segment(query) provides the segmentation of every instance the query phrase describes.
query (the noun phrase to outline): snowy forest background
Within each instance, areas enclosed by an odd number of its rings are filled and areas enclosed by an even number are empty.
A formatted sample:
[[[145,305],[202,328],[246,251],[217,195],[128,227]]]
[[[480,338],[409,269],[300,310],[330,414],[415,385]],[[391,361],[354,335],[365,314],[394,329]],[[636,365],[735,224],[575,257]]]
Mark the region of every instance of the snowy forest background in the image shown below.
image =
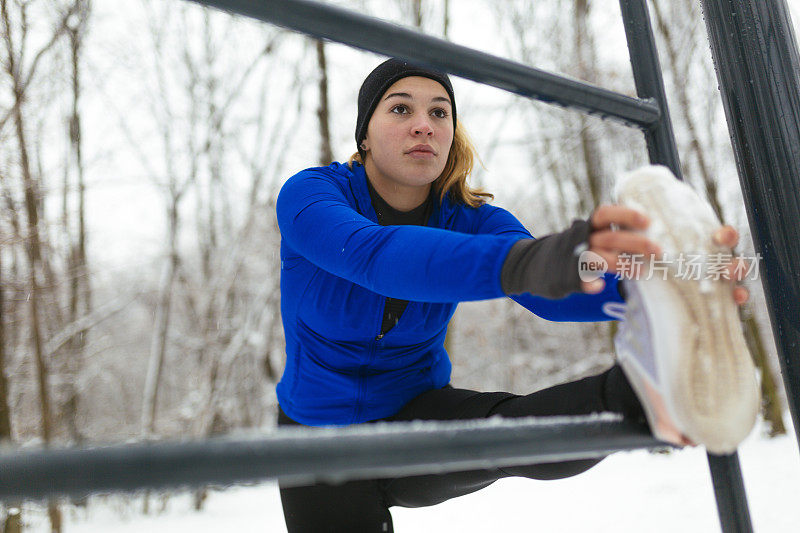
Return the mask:
[[[303,168],[347,159],[353,151],[357,92],[361,81],[383,58],[177,0],[0,0],[0,437],[14,444],[105,442],[142,438],[205,437],[242,428],[270,428],[275,418],[274,387],[285,364],[278,295],[278,233],[273,206],[282,181]],[[641,133],[454,77],[460,119],[470,131],[482,160],[472,180],[495,194],[495,204],[511,210],[537,236],[558,230],[610,199],[615,175],[647,162]],[[481,0],[341,0],[334,3],[504,57],[631,95],[635,93],[617,1],[609,0],[499,1]],[[448,334],[456,386],[524,392],[601,370],[613,362],[612,324],[559,324],[543,321],[508,299],[460,305]],[[699,2],[650,0],[649,5],[656,33],[669,101],[686,179],[710,200],[723,220],[741,231],[740,253],[754,254]],[[778,369],[760,282],[749,282],[752,298],[743,315],[751,349],[764,368],[766,431],[782,433],[782,387],[771,385]],[[49,515],[55,530],[60,516],[54,502]],[[788,0],[797,21],[800,0]]]

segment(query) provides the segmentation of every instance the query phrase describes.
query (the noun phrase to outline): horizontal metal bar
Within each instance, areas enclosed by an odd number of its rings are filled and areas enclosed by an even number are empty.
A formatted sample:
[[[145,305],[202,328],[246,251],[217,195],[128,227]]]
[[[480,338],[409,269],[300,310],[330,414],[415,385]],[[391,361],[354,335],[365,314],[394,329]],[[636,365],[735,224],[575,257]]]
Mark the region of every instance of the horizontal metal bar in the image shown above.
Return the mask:
[[[423,64],[465,78],[549,103],[616,120],[626,125],[648,129],[659,121],[661,113],[655,101],[634,98],[601,88],[594,85],[549,73],[518,63],[341,8],[309,0],[190,0],[198,3],[271,23],[316,37],[338,42],[358,48]]]
[[[0,455],[0,500],[16,501],[66,495],[77,496],[114,491],[129,491],[138,489],[216,485],[272,479],[287,485],[413,475],[559,461],[604,456],[615,451],[668,446],[654,439],[646,428],[623,421],[615,415],[604,414],[585,417],[522,418],[469,421],[381,423],[341,428],[282,428],[266,436],[218,438],[204,441],[141,443],[95,447],[6,451]]]

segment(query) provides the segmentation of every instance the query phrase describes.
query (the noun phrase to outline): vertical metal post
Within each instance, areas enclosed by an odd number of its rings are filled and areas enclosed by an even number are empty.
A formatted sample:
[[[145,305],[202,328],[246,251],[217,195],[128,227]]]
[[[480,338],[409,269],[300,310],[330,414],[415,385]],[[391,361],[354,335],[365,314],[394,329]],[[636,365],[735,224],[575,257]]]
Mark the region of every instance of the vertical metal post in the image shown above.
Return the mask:
[[[800,442],[800,60],[785,0],[702,0],[712,53],[734,150],[739,176],[756,251],[763,256],[760,269],[788,402],[797,437]]]
[[[726,532],[735,532],[740,533],[751,532],[752,528],[740,466],[737,452],[729,456],[717,456],[709,454],[708,459],[722,530]]]
[[[645,131],[646,140],[651,163],[667,165],[678,178],[682,179],[679,157],[667,103],[661,70],[648,10],[644,0],[620,0],[620,4],[637,92],[640,98],[651,98],[657,101],[661,110],[661,118],[658,124]],[[726,533],[740,533],[751,532],[752,528],[743,480],[737,453],[726,456],[714,456],[709,454],[708,459],[722,531]]]
[[[678,178],[682,179],[679,157],[668,108],[661,70],[647,7],[643,0],[619,0],[637,92],[640,98],[654,100],[659,106],[661,113],[660,120],[645,132],[645,136],[650,162],[667,166]]]

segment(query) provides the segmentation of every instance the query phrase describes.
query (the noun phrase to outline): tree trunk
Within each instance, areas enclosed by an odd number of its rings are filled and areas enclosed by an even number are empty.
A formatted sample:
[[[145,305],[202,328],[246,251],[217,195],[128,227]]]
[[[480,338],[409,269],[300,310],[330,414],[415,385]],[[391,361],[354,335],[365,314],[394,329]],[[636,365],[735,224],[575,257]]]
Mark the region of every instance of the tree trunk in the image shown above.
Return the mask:
[[[29,270],[29,296],[30,332],[36,372],[41,420],[41,433],[45,446],[51,442],[53,430],[51,412],[51,403],[48,385],[48,371],[43,352],[43,328],[40,322],[41,293],[39,283],[41,264],[41,247],[39,237],[39,215],[38,188],[31,173],[21,108],[22,92],[18,83],[19,79],[15,79],[15,96],[20,104],[15,107],[14,120],[20,158],[20,163],[23,177],[28,236],[26,246]],[[61,532],[61,515],[57,504],[51,500],[48,505],[48,514],[53,532]]]
[[[769,424],[769,435],[774,437],[786,433],[786,428],[783,421],[782,405],[778,393],[778,387],[774,378],[768,362],[767,351],[760,332],[760,328],[754,316],[745,310],[741,310],[744,316],[745,336],[746,341],[756,364],[761,371],[761,393],[762,411],[764,418]]]
[[[589,18],[591,7],[589,0],[575,0],[574,9],[575,45],[575,56],[577,58],[578,78],[591,83],[597,83],[597,64],[594,37],[590,29]],[[580,216],[587,216],[601,204],[603,188],[602,177],[604,173],[598,142],[589,126],[590,121],[582,114],[579,118],[580,134],[580,146],[586,174],[586,180],[590,194],[590,205],[581,210]],[[613,352],[614,348],[614,337],[617,331],[617,325],[616,321],[609,321],[607,326],[600,324],[596,324],[596,332],[601,335],[605,331],[607,336],[609,349]]]
[[[5,211],[4,215],[11,225],[12,237],[15,243],[22,241],[22,231],[19,211],[15,208],[5,175],[0,171],[0,182],[4,203]],[[7,280],[20,280],[19,266],[21,262],[19,255],[19,246],[4,246],[4,251],[7,251],[9,260]],[[13,353],[13,347],[18,346],[21,333],[20,328],[11,328],[4,331],[4,338],[5,346],[10,348],[7,353]],[[18,319],[17,305],[10,310],[5,310],[4,321],[8,324],[14,324]],[[17,285],[11,287],[12,291],[8,296],[9,306],[12,302],[22,300]]]
[[[41,293],[38,279],[41,274],[41,249],[39,237],[39,202],[37,202],[38,188],[31,174],[21,110],[21,105],[17,105],[15,115],[15,124],[25,191],[25,205],[27,218],[28,240],[26,247],[29,265],[29,296],[30,330],[37,380],[41,418],[41,433],[45,446],[51,442],[53,432],[51,410],[51,404],[48,381],[48,370],[43,351],[43,327],[40,321]],[[54,501],[49,501],[48,506],[48,514],[53,532],[60,532],[62,527],[60,510]],[[21,91],[16,94],[21,95]]]
[[[168,211],[168,227],[169,255],[163,270],[159,287],[159,294],[147,373],[143,401],[141,427],[142,436],[149,436],[155,434],[155,428],[159,387],[163,369],[170,323],[170,314],[174,282],[179,263],[177,244],[178,218],[178,197],[174,194]]]
[[[45,442],[49,443],[52,433],[49,392],[47,385],[47,371],[42,349],[43,344],[40,320],[40,296],[39,283],[41,264],[41,249],[39,237],[39,204],[37,200],[39,193],[37,184],[32,176],[28,156],[27,144],[21,107],[22,91],[19,85],[19,79],[15,77],[14,95],[19,103],[15,108],[14,122],[19,152],[21,170],[23,179],[25,210],[27,218],[27,238],[26,249],[28,257],[29,275],[29,308],[31,324],[31,337],[34,353],[41,414],[41,430]],[[10,59],[10,69],[16,70],[12,59]]]
[[[592,83],[596,83],[596,63],[593,38],[589,30],[588,19],[590,11],[590,5],[588,0],[575,0],[574,7],[574,51],[577,67],[577,76],[582,80]],[[601,199],[603,170],[598,152],[597,142],[589,128],[589,122],[585,116],[581,115],[579,120],[581,149],[586,175],[586,181],[589,187],[591,205],[585,206],[583,211],[587,211],[600,205]],[[581,212],[584,217],[588,212]]]
[[[77,16],[77,24],[68,28],[67,33],[70,45],[71,75],[71,113],[69,120],[70,155],[68,161],[64,194],[64,230],[67,236],[69,249],[68,270],[70,287],[69,300],[69,322],[74,323],[82,316],[91,313],[91,291],[87,265],[86,247],[84,167],[82,153],[81,119],[79,109],[81,92],[80,73],[80,55],[82,51],[82,42],[88,13],[84,11]],[[83,438],[77,421],[80,401],[80,395],[75,385],[82,368],[88,333],[82,330],[68,343],[63,367],[66,375],[64,400],[61,409],[71,439],[76,442],[81,442]],[[70,176],[75,180],[77,199],[77,236],[73,237],[69,223],[67,207],[67,199],[70,188],[67,184]],[[89,8],[83,4],[83,9]]]
[[[281,328],[280,311],[280,297],[274,297],[269,300],[267,311],[262,318],[262,328],[266,329],[268,333],[265,343],[265,356],[263,368],[266,379],[270,382],[277,382],[279,377],[277,372],[272,363],[271,356],[279,337]],[[279,295],[279,280],[276,279],[273,286],[272,295]],[[280,353],[284,353],[284,347],[281,345]]]
[[[86,218],[85,171],[82,153],[82,129],[79,103],[82,90],[80,79],[80,59],[83,49],[83,40],[88,22],[90,5],[83,0],[78,0],[83,10],[80,14],[80,22],[78,26],[69,30],[71,47],[72,85],[72,110],[70,122],[70,143],[73,156],[73,162],[77,188],[77,241],[75,245],[75,275],[81,292],[80,297],[83,301],[83,313],[88,314],[93,310],[90,279],[88,274]],[[75,297],[76,303],[79,298]]]
[[[6,316],[4,312],[4,304],[5,298],[3,281],[2,258],[2,252],[0,249],[0,445],[8,445],[12,440],[11,415],[9,406],[8,389],[8,384],[5,373],[5,349],[6,345],[5,334],[5,326]],[[12,506],[8,508],[3,524],[2,533],[21,533],[21,518],[19,508]]]
[[[6,346],[5,335],[5,322],[6,320],[4,310],[5,296],[3,283],[2,254],[0,250],[0,444],[10,442],[12,437],[11,428],[11,419],[8,395],[8,384],[5,373],[5,350]]]
[[[448,39],[449,30],[450,22],[450,0],[444,0],[443,28],[442,33],[444,39]]]
[[[3,527],[2,533],[22,533],[22,523],[20,509],[17,507],[11,507],[7,512]]]
[[[330,165],[334,158],[332,153],[329,123],[328,80],[325,49],[324,41],[320,40],[316,41],[317,60],[319,72],[319,107],[317,112],[319,123],[321,144],[320,151],[320,166]]]

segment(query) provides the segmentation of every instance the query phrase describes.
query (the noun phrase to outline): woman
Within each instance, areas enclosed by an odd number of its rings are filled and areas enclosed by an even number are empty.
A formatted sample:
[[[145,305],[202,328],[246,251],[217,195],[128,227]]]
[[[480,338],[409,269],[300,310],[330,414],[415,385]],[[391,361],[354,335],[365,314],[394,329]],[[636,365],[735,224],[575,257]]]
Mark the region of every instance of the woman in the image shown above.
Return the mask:
[[[585,414],[610,410],[643,421],[643,410],[618,365],[599,375],[521,396],[503,392],[482,393],[449,386],[451,365],[444,347],[445,330],[458,302],[509,296],[541,317],[551,320],[572,321],[609,320],[603,305],[623,302],[614,275],[583,283],[578,274],[576,252],[587,249],[604,257],[613,272],[619,253],[644,254],[659,253],[658,245],[637,232],[649,224],[645,215],[621,206],[601,206],[588,221],[577,221],[566,231],[535,240],[509,212],[484,203],[489,195],[467,185],[474,150],[457,119],[454,92],[448,75],[391,58],[371,72],[360,89],[355,139],[358,150],[349,163],[308,169],[290,178],[279,194],[277,209],[282,238],[282,316],[286,335],[287,365],[278,387],[279,425],[344,425],[377,421],[433,420]],[[393,531],[389,506],[426,506],[475,491],[507,475],[549,480],[575,475],[598,463],[597,459],[561,463],[280,489],[288,531]],[[735,243],[735,231],[727,227],[725,241]],[[740,287],[737,299],[747,298]]]

